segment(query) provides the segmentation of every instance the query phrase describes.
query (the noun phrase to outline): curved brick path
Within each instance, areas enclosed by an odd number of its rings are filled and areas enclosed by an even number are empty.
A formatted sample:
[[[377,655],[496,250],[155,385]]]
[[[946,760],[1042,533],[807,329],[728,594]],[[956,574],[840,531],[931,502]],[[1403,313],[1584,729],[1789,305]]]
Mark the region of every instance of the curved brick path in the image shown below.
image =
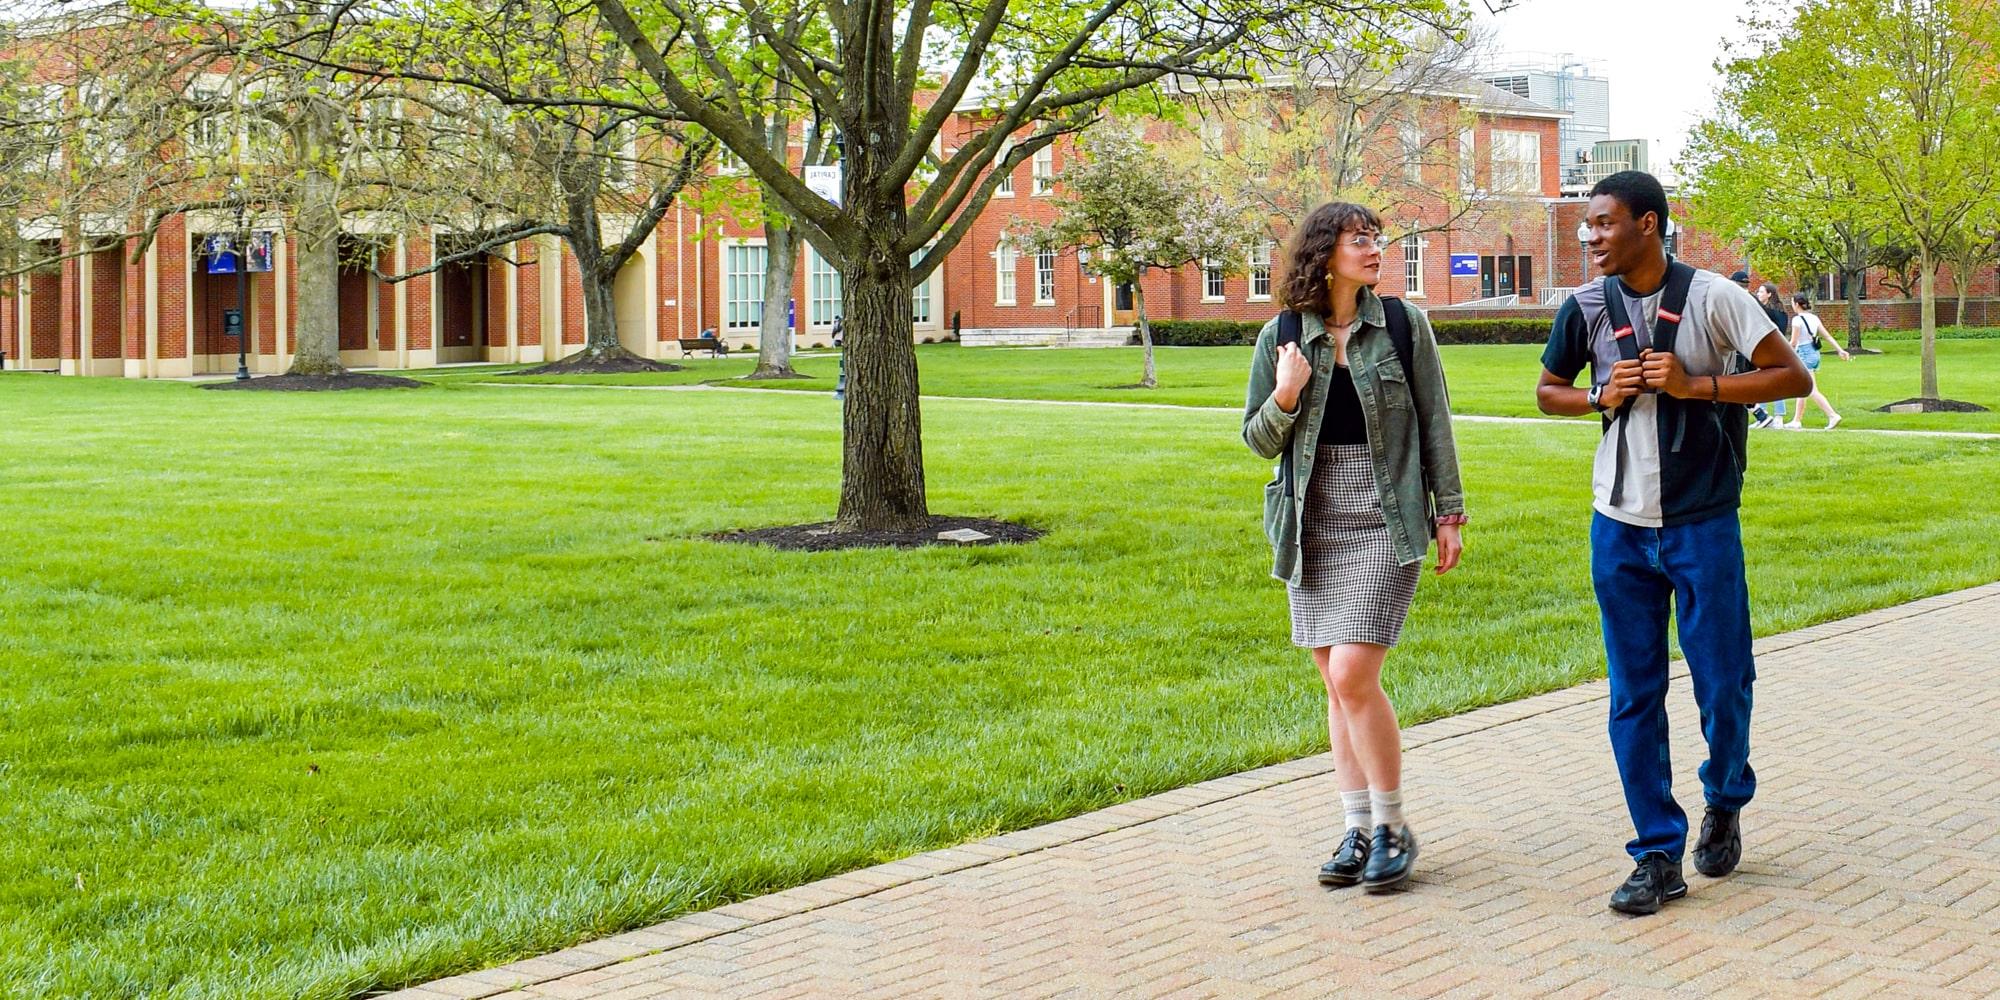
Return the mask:
[[[1606,911],[1603,900],[1628,869],[1619,846],[1629,835],[1603,725],[1605,687],[1599,682],[1412,728],[1407,734],[1409,800],[1424,851],[1414,888],[1386,898],[1318,888],[1312,875],[1335,835],[1337,804],[1326,758],[1315,757],[1231,776],[1046,826],[886,864],[557,953],[392,994],[395,1000],[484,997],[631,1000],[672,997],[1539,996],[2000,996],[2000,583],[1761,640],[1753,756],[1763,788],[1745,815],[1746,857],[1738,874],[1717,882],[1689,872],[1691,895],[1654,918],[1628,919]],[[1680,799],[1698,809],[1698,732],[1683,670],[1671,701]]]

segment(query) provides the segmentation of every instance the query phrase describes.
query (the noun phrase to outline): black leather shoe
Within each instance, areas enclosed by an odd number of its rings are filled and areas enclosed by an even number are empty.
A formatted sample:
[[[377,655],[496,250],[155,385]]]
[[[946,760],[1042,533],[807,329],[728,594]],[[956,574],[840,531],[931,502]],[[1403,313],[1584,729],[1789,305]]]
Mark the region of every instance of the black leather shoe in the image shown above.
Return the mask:
[[[1390,891],[1408,879],[1418,852],[1417,843],[1409,827],[1405,824],[1395,831],[1385,825],[1375,827],[1362,880],[1368,893],[1381,893]]]
[[[1720,877],[1728,874],[1734,870],[1741,858],[1741,844],[1739,812],[1721,809],[1712,805],[1707,807],[1698,840],[1693,848],[1692,857],[1695,869],[1705,876]]]
[[[1345,887],[1354,885],[1360,882],[1369,857],[1369,840],[1360,828],[1349,828],[1333,857],[1320,868],[1318,878],[1320,884],[1332,887]]]
[[[1664,903],[1685,896],[1687,889],[1679,863],[1672,860],[1663,852],[1649,852],[1639,857],[1634,871],[1612,896],[1609,903],[1611,909],[1631,915],[1646,915],[1656,913]]]

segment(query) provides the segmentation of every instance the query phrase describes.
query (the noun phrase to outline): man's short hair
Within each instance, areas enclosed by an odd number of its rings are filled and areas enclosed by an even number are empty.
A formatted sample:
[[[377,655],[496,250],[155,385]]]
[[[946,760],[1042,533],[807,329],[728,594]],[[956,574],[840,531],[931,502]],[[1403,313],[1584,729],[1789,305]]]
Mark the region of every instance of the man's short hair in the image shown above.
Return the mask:
[[[1598,181],[1588,193],[1592,197],[1607,195],[1616,199],[1627,208],[1635,221],[1648,212],[1656,213],[1657,234],[1664,240],[1669,217],[1668,203],[1663,187],[1655,177],[1642,171],[1628,170],[1614,173]]]

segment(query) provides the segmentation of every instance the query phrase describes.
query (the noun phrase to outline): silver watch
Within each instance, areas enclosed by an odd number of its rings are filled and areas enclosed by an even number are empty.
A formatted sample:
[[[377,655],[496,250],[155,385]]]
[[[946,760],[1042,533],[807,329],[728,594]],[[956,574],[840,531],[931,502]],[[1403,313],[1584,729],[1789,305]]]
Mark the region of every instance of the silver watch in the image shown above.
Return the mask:
[[[1587,402],[1591,409],[1599,413],[1605,412],[1606,408],[1601,403],[1601,396],[1605,386],[1601,384],[1593,384],[1587,393]]]

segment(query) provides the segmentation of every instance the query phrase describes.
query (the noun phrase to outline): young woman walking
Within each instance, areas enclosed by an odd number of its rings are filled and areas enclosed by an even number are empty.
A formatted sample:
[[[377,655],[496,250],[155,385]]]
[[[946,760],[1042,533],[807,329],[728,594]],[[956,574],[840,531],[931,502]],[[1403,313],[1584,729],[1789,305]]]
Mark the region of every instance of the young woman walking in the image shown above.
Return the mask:
[[[1387,891],[1408,879],[1419,848],[1403,812],[1399,723],[1380,681],[1385,656],[1400,638],[1426,552],[1435,539],[1438,575],[1458,564],[1465,513],[1441,366],[1431,326],[1421,310],[1374,294],[1382,263],[1381,222],[1372,211],[1354,204],[1330,203],[1316,208],[1299,224],[1284,253],[1288,276],[1281,295],[1288,312],[1264,326],[1253,356],[1243,427],[1244,441],[1262,458],[1282,458],[1279,477],[1265,488],[1265,529],[1274,550],[1273,577],[1287,581],[1294,644],[1309,650],[1326,689],[1329,738],[1346,820],[1346,833],[1318,878],[1326,886],[1366,885],[1370,892]]]
[[[1825,430],[1833,430],[1843,419],[1832,407],[1827,398],[1817,387],[1817,371],[1822,361],[1818,342],[1823,335],[1834,347],[1843,361],[1851,360],[1851,355],[1834,340],[1812,309],[1812,304],[1808,296],[1802,291],[1793,294],[1790,304],[1790,339],[1794,349],[1813,377],[1813,386],[1809,395],[1798,400],[1792,419],[1786,426],[1791,429],[1801,429],[1806,403],[1809,399],[1829,417]]]

